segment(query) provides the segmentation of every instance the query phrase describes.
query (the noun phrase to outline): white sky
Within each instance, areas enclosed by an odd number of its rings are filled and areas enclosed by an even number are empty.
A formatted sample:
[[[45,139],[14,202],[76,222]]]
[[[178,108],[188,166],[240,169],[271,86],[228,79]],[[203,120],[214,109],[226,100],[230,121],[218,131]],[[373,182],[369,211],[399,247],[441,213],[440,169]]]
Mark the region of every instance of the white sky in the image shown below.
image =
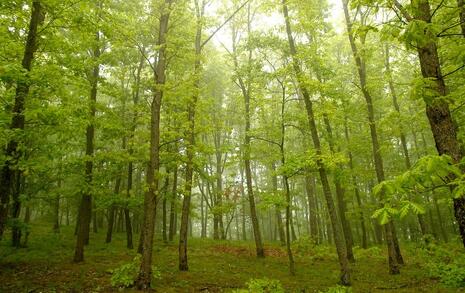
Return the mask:
[[[327,0],[330,7],[329,10],[330,14],[328,22],[331,23],[335,31],[339,34],[345,30],[343,20],[344,19],[342,5],[341,0]],[[272,27],[283,23],[282,14],[278,11],[271,17],[262,17],[254,19],[253,27]],[[231,46],[231,35],[230,28],[227,24],[216,34],[212,40],[217,47],[222,47],[222,44],[226,45],[229,49]],[[221,6],[221,1],[213,1],[207,8],[207,15],[212,16],[216,14],[218,10]],[[214,28],[210,28],[210,32],[214,32]],[[233,14],[233,11],[229,12]],[[220,23],[224,20],[223,18]]]

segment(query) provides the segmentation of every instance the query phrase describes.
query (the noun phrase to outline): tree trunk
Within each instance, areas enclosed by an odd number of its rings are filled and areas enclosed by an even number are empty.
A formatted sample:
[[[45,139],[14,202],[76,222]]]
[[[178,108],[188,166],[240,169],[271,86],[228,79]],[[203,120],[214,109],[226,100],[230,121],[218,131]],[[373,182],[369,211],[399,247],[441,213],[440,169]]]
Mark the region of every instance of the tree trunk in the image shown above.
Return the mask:
[[[137,126],[137,121],[138,115],[137,106],[139,103],[140,92],[141,74],[143,68],[145,63],[145,59],[142,53],[140,59],[135,78],[135,89],[133,93],[133,102],[134,110],[132,119],[132,123],[130,131],[128,151],[129,156],[132,157],[134,153],[133,144],[132,140],[133,140]],[[125,212],[126,236],[126,243],[128,249],[133,249],[133,226],[131,221],[129,208],[125,206],[124,214]],[[130,200],[133,187],[133,180],[134,164],[131,158],[127,169],[127,180],[126,197]]]
[[[355,260],[352,247],[353,247],[353,237],[351,229],[350,223],[346,216],[347,209],[345,200],[344,195],[345,192],[341,184],[340,175],[336,173],[334,176],[334,181],[336,192],[336,197],[338,205],[338,209],[340,218],[342,225],[347,251],[347,257],[350,262],[355,262]],[[328,140],[331,153],[335,154],[336,150],[335,150],[333,134],[331,125],[328,117],[326,113],[322,115],[328,136]],[[343,169],[340,164],[338,169]]]
[[[241,185],[241,198],[242,206],[241,208],[242,212],[241,223],[242,239],[243,241],[247,241],[246,222],[246,206],[245,201],[244,182],[244,169],[241,165],[240,167]]]
[[[60,223],[59,219],[60,205],[60,194],[57,194],[54,201],[54,222],[53,229],[54,233],[59,233],[60,231]],[[59,181],[59,185],[61,185],[61,181]]]
[[[289,262],[289,267],[290,273],[291,275],[295,275],[295,268],[294,259],[291,247],[291,237],[290,233],[291,217],[291,198],[288,179],[287,176],[283,176],[284,186],[285,184],[286,202],[287,202],[286,209],[286,222],[285,220],[286,228],[286,248],[288,256]],[[284,150],[285,149],[282,149],[282,154]],[[284,160],[283,163],[284,165]]]
[[[281,245],[284,246],[286,245],[286,238],[282,220],[282,217],[280,208],[277,204],[275,207],[275,214],[277,222],[277,226]],[[271,175],[273,191],[277,196],[278,194],[278,179],[276,173],[276,165],[273,161],[271,169],[272,171],[272,177]]]
[[[359,77],[361,90],[366,102],[372,145],[372,151],[378,183],[380,183],[385,180],[383,162],[381,154],[381,150],[378,138],[376,123],[374,116],[374,110],[372,98],[367,88],[366,81],[366,68],[365,63],[359,52],[353,36],[351,19],[349,13],[348,4],[348,0],[342,0],[348,35],[354,59],[356,64]],[[403,262],[403,261],[397,241],[396,235],[393,229],[395,225],[391,222],[385,225],[386,240],[387,242],[389,258],[389,268],[391,274],[399,274],[400,270],[398,264]],[[395,253],[392,256],[391,253]]]
[[[29,225],[31,217],[31,209],[28,203],[26,206],[26,208],[24,222],[27,225]],[[23,245],[23,247],[27,247],[28,245],[28,243],[30,231],[31,230],[27,229],[25,235]]]
[[[362,232],[362,241],[361,239],[362,248],[367,249],[368,247],[368,241],[367,230],[366,226],[365,221],[359,187],[358,188],[356,173],[354,169],[353,156],[350,147],[348,150],[349,166],[352,176],[352,183],[354,186],[354,191],[357,203],[357,205],[360,210],[359,217],[360,215],[360,224]],[[348,146],[350,146],[349,131],[347,117],[345,117],[344,126],[344,130],[346,142]]]
[[[319,235],[317,221],[317,210],[316,201],[315,178],[314,178],[310,175],[306,175],[305,178],[305,185],[308,202],[309,215],[308,216],[310,236],[318,243],[319,243]]]
[[[155,87],[153,99],[151,105],[150,143],[150,159],[147,168],[146,179],[146,183],[148,187],[144,197],[144,209],[143,226],[141,231],[142,245],[142,256],[140,269],[135,284],[138,289],[149,289],[151,284],[152,274],[152,259],[153,241],[159,180],[159,175],[160,159],[159,155],[160,145],[160,113],[164,90],[163,89],[166,79],[166,38],[171,7],[174,0],[165,0],[164,5],[161,9],[161,15],[159,21],[159,34],[157,43],[157,47],[159,47],[156,67],[154,71]]]
[[[433,202],[436,212],[438,219],[440,230],[443,238],[446,243],[449,241],[447,231],[445,230],[442,217],[436,197],[433,194]]]
[[[176,234],[176,223],[175,225],[176,219],[176,212],[177,192],[177,179],[178,167],[176,166],[173,173],[173,181],[171,194],[170,201],[170,216],[169,231],[168,240],[171,242]]]
[[[251,163],[251,141],[250,132],[251,128],[250,105],[251,91],[250,80],[250,74],[248,74],[249,79],[246,83],[240,75],[238,75],[238,80],[244,100],[245,108],[245,131],[243,157],[245,169],[245,174],[248,198],[254,238],[256,247],[256,254],[259,259],[265,257],[257,213],[256,209],[252,178]],[[238,62],[236,54],[236,46],[235,42],[236,36],[236,32],[233,28],[233,49],[235,70],[238,71]],[[249,38],[251,31],[251,25],[250,4],[248,7],[248,21],[247,25]],[[249,49],[248,60],[250,65],[252,58],[252,49]]]
[[[453,121],[447,100],[442,98],[448,94],[442,72],[437,47],[435,40],[431,39],[423,46],[417,48],[422,75],[426,79],[434,81],[434,84],[430,85],[431,89],[435,92],[435,97],[425,97],[426,111],[435,142],[437,151],[441,155],[445,154],[450,156],[455,163],[459,163],[463,157],[463,154],[457,136],[457,131]],[[463,197],[453,199],[454,205],[454,212],[464,247],[465,247],[465,197]],[[431,23],[431,8],[428,0],[422,0],[415,4],[414,18],[427,23]]]
[[[185,179],[184,195],[182,208],[179,245],[179,271],[188,271],[188,263],[187,246],[190,206],[192,193],[192,189],[194,162],[193,162],[196,142],[195,137],[195,120],[197,103],[200,93],[200,75],[202,68],[201,69],[202,46],[201,42],[203,25],[202,23],[205,6],[203,0],[201,5],[196,1],[197,28],[196,32],[195,47],[194,81],[194,93],[191,100],[188,105],[188,120],[189,126],[186,135],[186,153],[187,157]]]
[[[166,176],[164,185],[163,190],[162,212],[162,234],[163,242],[167,243],[168,239],[167,230],[167,199],[169,187],[169,181],[170,173],[168,172]]]
[[[318,158],[316,162],[320,176],[328,211],[330,218],[339,261],[341,270],[340,280],[342,285],[350,285],[350,273],[349,264],[347,256],[347,252],[341,226],[339,221],[328,181],[327,174],[324,164],[320,158]],[[310,95],[303,81],[303,74],[297,58],[297,52],[292,33],[287,4],[287,0],[282,0],[283,12],[290,51],[293,63],[294,72],[298,82],[298,86],[305,103],[310,131],[317,157],[322,157],[321,146],[313,110],[313,104],[311,100]]]
[[[22,61],[22,67],[26,73],[25,78],[20,78],[17,80],[13,111],[12,112],[12,119],[10,127],[11,130],[23,130],[25,125],[25,118],[24,113],[26,100],[29,93],[30,83],[26,80],[31,70],[38,43],[38,28],[43,22],[45,17],[45,13],[40,1],[33,1],[32,5],[32,9],[26,43]],[[20,209],[20,193],[21,171],[16,167],[23,154],[20,146],[21,142],[18,138],[13,137],[8,143],[5,154],[6,160],[2,168],[0,176],[0,239],[2,238],[8,216],[9,208],[10,194],[13,200],[13,210],[12,217],[18,220]],[[17,228],[13,228],[13,246],[20,247],[20,230]]]
[[[217,226],[219,223],[219,233],[220,237],[224,240],[226,236],[225,233],[223,219],[223,214],[221,210],[222,206],[223,194],[223,184],[222,175],[223,171],[222,166],[222,155],[220,147],[220,141],[221,135],[218,133],[216,133],[214,138],[215,144],[216,166],[216,203],[214,207],[219,208],[219,212],[216,212],[215,217]]]
[[[82,196],[79,209],[78,228],[74,258],[74,262],[82,262],[84,259],[84,245],[88,244],[90,226],[92,211],[92,193],[91,193],[93,177],[93,163],[94,149],[95,127],[96,106],[98,85],[98,81],[100,73],[100,64],[97,62],[93,69],[91,80],[90,78],[91,88],[89,104],[90,109],[89,118],[89,123],[86,130],[86,158],[85,181],[86,185],[85,190],[82,191]],[[95,39],[97,43],[93,51],[93,60],[98,61],[101,53],[99,48],[100,34],[98,31]]]

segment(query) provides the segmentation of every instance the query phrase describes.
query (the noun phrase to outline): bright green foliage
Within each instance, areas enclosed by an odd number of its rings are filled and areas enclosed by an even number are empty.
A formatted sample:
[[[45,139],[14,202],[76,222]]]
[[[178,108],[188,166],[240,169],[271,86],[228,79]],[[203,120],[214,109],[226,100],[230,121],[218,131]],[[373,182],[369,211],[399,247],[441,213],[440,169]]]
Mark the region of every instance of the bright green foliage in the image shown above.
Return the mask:
[[[417,201],[423,194],[427,194],[434,190],[447,189],[453,186],[455,187],[451,195],[457,198],[465,195],[465,176],[460,169],[460,164],[454,164],[449,156],[436,156],[430,155],[422,158],[409,170],[393,179],[384,181],[374,187],[374,194],[387,201],[383,208],[379,209],[373,213],[372,217],[378,219],[382,225],[389,222],[393,216],[398,215],[402,218],[406,217],[409,213],[418,214],[425,214],[425,208],[423,204]]]
[[[125,288],[133,286],[135,280],[137,276],[141,261],[141,255],[137,254],[131,262],[126,263],[115,269],[110,271],[112,272],[111,281],[111,285],[114,287],[121,287]],[[152,278],[155,280],[161,278],[161,272],[154,266],[152,266]]]

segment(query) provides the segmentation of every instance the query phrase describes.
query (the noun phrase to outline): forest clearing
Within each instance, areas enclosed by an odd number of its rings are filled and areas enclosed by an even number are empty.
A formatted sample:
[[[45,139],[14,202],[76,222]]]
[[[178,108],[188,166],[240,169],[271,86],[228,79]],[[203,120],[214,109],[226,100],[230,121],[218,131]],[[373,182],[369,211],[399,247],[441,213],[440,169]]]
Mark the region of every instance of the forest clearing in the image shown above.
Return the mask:
[[[0,292],[277,292],[465,292],[465,0],[8,0],[0,1]]]

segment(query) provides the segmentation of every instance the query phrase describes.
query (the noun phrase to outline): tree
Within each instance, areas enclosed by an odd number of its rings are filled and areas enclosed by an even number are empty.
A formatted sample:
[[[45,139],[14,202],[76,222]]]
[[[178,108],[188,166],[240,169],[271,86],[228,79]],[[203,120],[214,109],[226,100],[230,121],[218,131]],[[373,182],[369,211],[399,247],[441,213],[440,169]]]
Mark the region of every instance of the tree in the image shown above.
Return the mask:
[[[337,250],[341,271],[340,281],[344,285],[350,285],[350,272],[346,248],[340,224],[332,197],[327,174],[324,164],[320,156],[322,155],[320,139],[316,125],[312,102],[308,90],[305,86],[303,73],[300,67],[297,57],[297,52],[294,40],[292,34],[292,30],[288,11],[287,0],[282,0],[282,8],[286,26],[286,30],[289,43],[290,52],[292,59],[292,64],[295,74],[300,92],[304,100],[307,113],[310,131],[317,157],[316,161],[318,170],[323,188],[328,211],[330,216],[332,228]]]
[[[28,74],[31,70],[38,44],[38,30],[44,21],[45,17],[45,12],[40,1],[32,1],[32,8],[28,32],[21,65],[25,76],[19,77],[16,83],[16,90],[14,102],[14,106],[12,110],[12,119],[10,129],[14,131],[19,130],[24,130],[25,124],[25,120],[24,111],[31,84],[28,80]],[[21,208],[20,198],[21,186],[21,171],[18,165],[23,155],[21,149],[21,142],[20,137],[17,138],[13,137],[8,143],[5,153],[6,161],[2,167],[0,179],[0,239],[2,238],[8,216],[9,209],[10,195],[13,201],[12,212],[12,218],[16,220],[19,216]],[[18,227],[13,227],[13,234],[12,241],[13,246],[20,247],[21,231]]]
[[[166,62],[167,58],[166,53],[168,25],[172,7],[174,0],[165,0],[160,9],[160,15],[157,46],[158,50],[157,62],[153,71],[155,84],[151,106],[150,141],[150,158],[148,163],[146,179],[147,189],[144,196],[144,210],[143,225],[141,233],[142,235],[142,253],[141,264],[137,279],[135,283],[137,288],[142,289],[149,289],[151,284],[152,276],[152,261],[153,239],[155,220],[156,205],[158,196],[158,188],[160,160],[159,156],[160,148],[160,112],[166,78]]]

